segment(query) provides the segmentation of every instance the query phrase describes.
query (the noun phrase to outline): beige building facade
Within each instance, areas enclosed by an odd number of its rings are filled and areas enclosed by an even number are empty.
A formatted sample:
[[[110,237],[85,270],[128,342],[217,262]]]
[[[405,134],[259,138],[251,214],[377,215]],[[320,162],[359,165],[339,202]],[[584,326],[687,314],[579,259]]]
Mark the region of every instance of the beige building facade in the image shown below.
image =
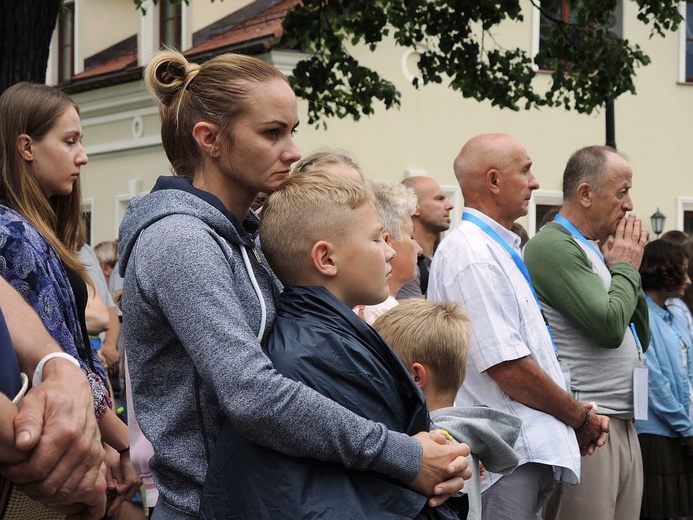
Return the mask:
[[[176,9],[148,4],[146,16],[135,10],[132,0],[76,0],[69,5],[73,19],[60,21],[56,29],[48,72],[48,83],[62,86],[80,106],[89,164],[83,169],[84,206],[91,215],[91,244],[113,239],[130,198],[148,193],[158,176],[170,173],[160,140],[158,110],[141,83],[141,68],[162,41],[172,41],[193,58],[210,53],[210,48],[239,49],[259,55],[289,74],[301,53],[279,49],[274,45],[282,15],[293,2],[272,0],[194,0]],[[327,130],[302,124],[295,139],[304,154],[322,146],[348,149],[360,163],[369,179],[398,181],[408,175],[430,175],[446,188],[455,204],[455,219],[461,215],[461,198],[452,171],[452,161],[464,142],[478,133],[506,132],[523,141],[534,161],[534,171],[542,185],[535,193],[528,216],[520,221],[532,235],[544,206],[561,204],[561,173],[568,156],[578,147],[605,143],[605,113],[586,116],[558,108],[513,112],[468,99],[440,84],[415,89],[410,82],[416,71],[416,50],[399,48],[387,40],[373,54],[364,48],[352,48],[354,56],[395,83],[402,94],[400,110],[376,109],[376,114],[356,122],[349,120],[329,120]],[[649,29],[636,19],[637,5],[632,0],[623,0],[620,28],[630,42],[639,44],[652,60],[652,64],[637,71],[637,95],[622,95],[616,102],[616,144],[630,160],[634,173],[633,199],[636,213],[650,226],[650,217],[658,208],[667,217],[665,228],[693,230],[693,171],[686,158],[693,148],[693,84],[686,81],[686,23],[665,38],[649,37]],[[493,33],[497,44],[535,52],[539,44],[539,13],[528,0],[524,2],[524,23],[505,23]],[[549,74],[539,74],[535,81],[539,87],[548,83]],[[299,100],[299,116],[307,121],[306,103]],[[683,2],[681,8],[684,14],[689,4]]]

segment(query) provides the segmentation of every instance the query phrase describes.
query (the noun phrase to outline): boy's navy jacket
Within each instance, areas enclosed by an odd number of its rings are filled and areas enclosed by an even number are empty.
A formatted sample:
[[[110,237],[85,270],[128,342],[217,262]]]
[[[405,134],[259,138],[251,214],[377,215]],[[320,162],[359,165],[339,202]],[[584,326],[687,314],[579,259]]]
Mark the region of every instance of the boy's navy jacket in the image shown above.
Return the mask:
[[[265,349],[277,370],[285,376],[302,382],[366,418],[383,423],[390,429],[412,435],[430,429],[430,420],[422,393],[409,376],[406,369],[380,335],[324,287],[289,287],[280,295],[277,319]],[[349,470],[338,464],[286,456],[251,443],[235,431],[228,419],[222,427],[210,462],[201,503],[200,517],[209,520],[252,518],[275,519],[295,518],[366,519],[421,518],[456,519],[457,515],[448,507],[428,508],[425,497],[379,474]]]

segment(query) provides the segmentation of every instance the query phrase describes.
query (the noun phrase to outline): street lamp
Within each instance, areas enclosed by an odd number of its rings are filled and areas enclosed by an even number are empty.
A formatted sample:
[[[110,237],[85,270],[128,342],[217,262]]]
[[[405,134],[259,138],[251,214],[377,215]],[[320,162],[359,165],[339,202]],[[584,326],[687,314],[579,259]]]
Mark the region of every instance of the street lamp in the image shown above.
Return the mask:
[[[651,217],[651,225],[653,230],[657,237],[657,239],[662,232],[664,227],[666,216],[659,211],[658,207],[657,210]]]

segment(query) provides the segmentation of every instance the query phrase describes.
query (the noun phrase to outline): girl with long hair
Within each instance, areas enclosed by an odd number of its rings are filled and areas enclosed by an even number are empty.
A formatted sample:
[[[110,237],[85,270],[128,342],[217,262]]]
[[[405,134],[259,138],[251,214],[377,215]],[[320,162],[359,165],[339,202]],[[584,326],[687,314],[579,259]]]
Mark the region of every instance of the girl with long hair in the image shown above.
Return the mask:
[[[0,273],[38,313],[47,329],[64,351],[76,360],[90,381],[94,396],[95,411],[104,443],[106,462],[110,472],[109,487],[114,499],[109,510],[114,511],[123,499],[129,499],[136,492],[139,482],[130,462],[127,428],[112,410],[105,372],[89,342],[85,314],[88,298],[88,277],[84,266],[77,257],[77,249],[84,242],[81,214],[80,168],[89,161],[82,145],[82,131],[77,105],[59,89],[39,84],[19,83],[5,90],[0,98]]]

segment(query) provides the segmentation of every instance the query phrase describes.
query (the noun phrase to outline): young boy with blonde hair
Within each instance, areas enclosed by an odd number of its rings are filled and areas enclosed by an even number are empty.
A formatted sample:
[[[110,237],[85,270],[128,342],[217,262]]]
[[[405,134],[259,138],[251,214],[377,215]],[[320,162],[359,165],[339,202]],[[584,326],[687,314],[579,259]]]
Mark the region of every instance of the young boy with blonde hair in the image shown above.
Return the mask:
[[[522,421],[514,416],[486,407],[454,407],[455,396],[465,379],[471,323],[467,314],[458,304],[434,302],[423,299],[411,299],[390,310],[377,319],[373,326],[389,344],[409,371],[410,375],[423,392],[435,426],[444,429],[455,441],[467,443],[471,447],[470,466],[474,474],[463,490],[469,497],[468,520],[481,520],[481,504],[479,460],[491,471],[506,474],[512,472],[519,463],[519,457],[513,448],[520,431]]]
[[[382,239],[382,226],[375,207],[372,193],[361,184],[324,172],[310,172],[291,177],[270,196],[263,210],[260,232],[264,255],[286,289],[279,298],[275,324],[264,350],[277,370],[287,377],[300,381],[362,416],[381,423],[391,430],[413,435],[430,429],[430,420],[422,393],[385,341],[351,310],[358,304],[372,305],[383,301],[389,293],[388,284],[394,252]],[[457,512],[447,503],[434,508],[428,506],[426,497],[382,475],[348,469],[336,464],[286,456],[248,442],[227,423],[222,429],[210,462],[202,500],[203,518],[289,518],[372,519],[417,518],[458,519]],[[302,417],[296,417],[297,428],[306,427]],[[458,455],[466,456],[469,448],[462,444]]]
[[[433,411],[441,408],[453,406],[455,397],[465,378],[471,325],[468,315],[459,305],[452,303],[438,303],[421,299],[403,300],[404,307],[396,311],[393,309],[374,322],[374,327],[388,343],[408,370],[414,380],[424,393],[429,411]]]

